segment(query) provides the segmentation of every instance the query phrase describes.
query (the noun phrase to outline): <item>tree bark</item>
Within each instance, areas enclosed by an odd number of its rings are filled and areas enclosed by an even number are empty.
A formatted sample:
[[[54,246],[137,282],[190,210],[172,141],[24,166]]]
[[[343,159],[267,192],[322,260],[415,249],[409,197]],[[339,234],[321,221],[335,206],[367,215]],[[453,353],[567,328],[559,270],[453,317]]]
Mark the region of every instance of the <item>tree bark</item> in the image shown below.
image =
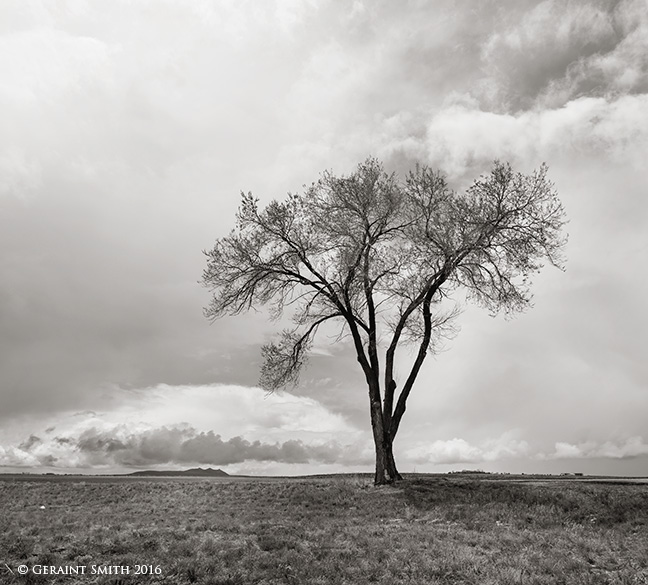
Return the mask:
[[[392,478],[392,482],[395,481],[399,481],[403,479],[396,467],[393,452],[393,441],[390,437],[389,439],[385,441],[385,446],[387,461],[387,465],[388,475]]]
[[[376,463],[374,481],[375,485],[383,485],[390,484],[403,479],[397,469],[394,458],[393,451],[393,441],[389,432],[382,428],[382,424],[378,425],[374,425],[374,411],[377,409],[380,413],[380,402],[377,406],[372,404],[372,427],[375,446]]]
[[[383,441],[376,444],[376,464],[374,482],[377,485],[383,485],[390,484],[403,479],[397,469],[393,454],[393,445],[391,441]]]

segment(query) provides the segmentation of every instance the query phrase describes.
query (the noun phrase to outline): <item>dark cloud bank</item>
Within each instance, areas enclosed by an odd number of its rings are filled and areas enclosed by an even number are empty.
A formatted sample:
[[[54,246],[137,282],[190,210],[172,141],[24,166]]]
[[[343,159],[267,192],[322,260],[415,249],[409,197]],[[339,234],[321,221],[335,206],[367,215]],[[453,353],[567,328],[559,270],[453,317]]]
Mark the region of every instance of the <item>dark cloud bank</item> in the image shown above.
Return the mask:
[[[33,454],[44,466],[65,466],[64,460],[70,455],[75,454],[80,465],[114,465],[128,467],[143,467],[168,464],[201,464],[225,466],[250,461],[294,464],[315,463],[330,464],[348,460],[347,449],[334,442],[317,445],[308,445],[299,440],[289,440],[282,443],[267,443],[259,441],[249,441],[238,435],[227,440],[212,431],[198,433],[193,427],[161,427],[138,432],[128,432],[124,427],[118,426],[108,430],[93,428],[86,430],[76,437],[59,436],[47,441],[33,435],[18,446],[19,450]]]

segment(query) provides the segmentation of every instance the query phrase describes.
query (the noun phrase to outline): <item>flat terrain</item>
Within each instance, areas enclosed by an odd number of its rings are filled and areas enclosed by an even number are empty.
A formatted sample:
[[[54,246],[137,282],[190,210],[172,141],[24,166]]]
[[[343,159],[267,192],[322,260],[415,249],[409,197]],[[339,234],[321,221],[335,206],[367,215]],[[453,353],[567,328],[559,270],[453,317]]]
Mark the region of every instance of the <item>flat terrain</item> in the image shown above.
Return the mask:
[[[116,585],[164,583],[182,585],[189,583],[217,585],[254,584],[419,584],[438,583],[511,584],[526,583],[549,584],[648,584],[648,487],[645,483],[561,478],[461,475],[412,477],[394,487],[373,487],[368,476],[256,479],[119,478],[0,476],[0,583],[10,585],[21,583],[92,583]],[[42,572],[77,571],[76,575],[46,574]],[[20,564],[29,568],[26,576],[17,574]]]

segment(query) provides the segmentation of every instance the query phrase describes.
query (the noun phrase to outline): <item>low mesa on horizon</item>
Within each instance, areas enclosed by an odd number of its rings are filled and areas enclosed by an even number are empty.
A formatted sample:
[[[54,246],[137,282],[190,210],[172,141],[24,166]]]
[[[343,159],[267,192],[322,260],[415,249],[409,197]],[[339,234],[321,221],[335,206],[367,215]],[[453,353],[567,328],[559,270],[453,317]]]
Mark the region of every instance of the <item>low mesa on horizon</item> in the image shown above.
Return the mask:
[[[202,468],[193,468],[185,470],[143,470],[130,473],[124,475],[133,476],[166,476],[173,477],[177,476],[194,477],[228,477],[231,475],[220,469],[206,468]]]

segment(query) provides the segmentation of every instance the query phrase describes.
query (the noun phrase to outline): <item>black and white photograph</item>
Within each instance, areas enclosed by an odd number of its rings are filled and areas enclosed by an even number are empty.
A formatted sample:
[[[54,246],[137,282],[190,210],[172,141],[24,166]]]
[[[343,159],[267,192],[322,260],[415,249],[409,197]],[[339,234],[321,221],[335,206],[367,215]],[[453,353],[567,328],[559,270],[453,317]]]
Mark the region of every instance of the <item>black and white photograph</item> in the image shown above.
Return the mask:
[[[648,0],[0,0],[0,585],[209,585],[648,584],[648,124]]]

